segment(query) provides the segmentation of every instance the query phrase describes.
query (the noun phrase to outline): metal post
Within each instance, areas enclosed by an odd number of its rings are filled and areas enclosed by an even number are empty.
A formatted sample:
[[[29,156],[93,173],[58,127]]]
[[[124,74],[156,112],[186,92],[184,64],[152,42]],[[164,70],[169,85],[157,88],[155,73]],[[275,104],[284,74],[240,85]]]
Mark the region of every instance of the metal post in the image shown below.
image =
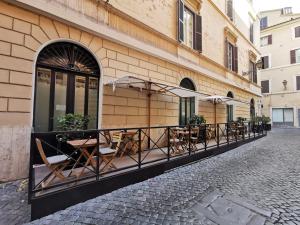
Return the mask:
[[[238,137],[238,133],[239,131],[237,125],[235,123],[235,130],[236,128],[235,133],[235,140],[237,143],[238,139],[237,141]]]
[[[138,167],[140,170],[141,166],[141,128],[139,128],[138,131],[139,146],[138,153]],[[150,133],[150,130],[149,131]]]
[[[170,158],[170,127],[167,127],[167,146],[168,150],[167,155],[167,159],[169,162]]]
[[[230,123],[226,123],[226,135],[227,141],[227,145],[229,145],[229,128],[228,124]]]
[[[216,132],[217,138],[217,146],[219,149],[219,141],[220,143],[219,136],[219,124],[217,124],[217,128]]]
[[[245,126],[243,122],[243,132],[242,130],[243,134],[242,133],[243,136],[243,140],[245,140]]]
[[[204,126],[204,134],[205,148],[205,152],[207,149],[207,143],[206,130],[206,123]]]
[[[248,123],[248,139],[250,139],[251,127],[251,123],[249,121]]]
[[[99,175],[100,168],[99,167],[99,158],[100,148],[99,137],[100,139],[99,132],[101,131],[97,130],[97,148],[96,146],[97,150],[96,155],[96,161],[97,159],[96,164],[96,180],[98,181],[100,176]]]
[[[34,151],[33,153],[34,143],[34,133],[31,133],[31,138],[30,149],[30,153],[29,170],[29,174],[28,191],[28,203],[31,203],[33,187],[33,185],[32,185],[34,181],[33,172],[33,155]]]
[[[189,127],[189,132],[188,141],[189,151],[189,155],[191,155],[191,124]]]

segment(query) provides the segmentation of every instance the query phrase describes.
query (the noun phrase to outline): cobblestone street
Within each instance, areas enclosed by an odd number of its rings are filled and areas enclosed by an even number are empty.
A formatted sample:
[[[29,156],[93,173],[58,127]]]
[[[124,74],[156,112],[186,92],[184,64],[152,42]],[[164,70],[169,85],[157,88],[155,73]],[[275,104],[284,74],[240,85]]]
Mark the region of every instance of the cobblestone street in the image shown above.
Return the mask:
[[[216,224],[207,218],[196,213],[193,207],[199,203],[203,197],[216,192],[232,197],[237,197],[258,208],[271,212],[265,224],[300,224],[300,129],[295,129],[271,131],[268,136],[257,141],[243,146],[218,156],[176,169],[147,181],[126,187],[77,205],[35,221],[31,224],[150,224]]]

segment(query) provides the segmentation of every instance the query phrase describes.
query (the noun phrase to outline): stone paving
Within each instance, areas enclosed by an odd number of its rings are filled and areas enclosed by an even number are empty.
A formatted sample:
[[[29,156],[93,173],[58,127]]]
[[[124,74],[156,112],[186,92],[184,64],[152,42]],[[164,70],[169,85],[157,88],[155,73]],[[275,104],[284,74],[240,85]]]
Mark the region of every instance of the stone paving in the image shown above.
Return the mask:
[[[22,224],[26,222],[30,221],[30,207],[27,201],[27,180],[13,181],[15,182],[4,183],[0,184],[0,225],[13,225]]]
[[[140,183],[123,188],[113,192],[76,205],[64,210],[32,222],[32,224],[72,224],[76,225],[83,224],[189,224],[202,224],[207,225],[222,224],[222,222],[217,223],[204,216],[200,216],[195,209],[204,198],[212,193],[221,193],[231,199],[241,199],[247,205],[268,212],[265,225],[275,224],[276,225],[287,224],[291,225],[300,224],[300,129],[291,129],[287,130],[274,130],[266,137],[223,154],[190,165],[175,169],[164,174]]]

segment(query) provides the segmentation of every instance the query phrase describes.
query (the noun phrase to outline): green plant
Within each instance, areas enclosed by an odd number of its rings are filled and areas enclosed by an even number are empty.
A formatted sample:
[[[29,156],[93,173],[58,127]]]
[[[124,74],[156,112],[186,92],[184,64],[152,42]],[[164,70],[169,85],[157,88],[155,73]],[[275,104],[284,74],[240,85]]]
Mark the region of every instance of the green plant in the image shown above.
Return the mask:
[[[194,115],[190,118],[189,123],[190,124],[201,124],[206,123],[206,121],[203,115]]]
[[[265,124],[269,124],[271,121],[270,117],[263,115],[261,118],[261,119],[264,125]]]
[[[247,118],[241,117],[237,117],[237,121],[238,123],[242,123],[247,120]]]
[[[57,129],[60,131],[74,131],[83,130],[87,129],[87,125],[88,125],[90,119],[88,116],[84,116],[79,114],[70,114],[72,113],[62,116],[58,117],[57,120]]]

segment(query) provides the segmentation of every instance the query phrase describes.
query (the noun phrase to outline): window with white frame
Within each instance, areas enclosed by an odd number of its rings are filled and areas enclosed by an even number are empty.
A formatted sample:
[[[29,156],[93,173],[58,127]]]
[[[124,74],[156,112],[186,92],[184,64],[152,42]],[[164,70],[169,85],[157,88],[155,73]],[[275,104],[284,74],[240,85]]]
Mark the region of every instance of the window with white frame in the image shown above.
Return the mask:
[[[268,17],[265,17],[261,18],[260,22],[260,26],[261,30],[267,28],[268,26]]]
[[[188,46],[192,48],[193,48],[193,44],[194,30],[193,32],[194,24],[194,15],[191,11],[186,8],[184,8],[184,43]]]

